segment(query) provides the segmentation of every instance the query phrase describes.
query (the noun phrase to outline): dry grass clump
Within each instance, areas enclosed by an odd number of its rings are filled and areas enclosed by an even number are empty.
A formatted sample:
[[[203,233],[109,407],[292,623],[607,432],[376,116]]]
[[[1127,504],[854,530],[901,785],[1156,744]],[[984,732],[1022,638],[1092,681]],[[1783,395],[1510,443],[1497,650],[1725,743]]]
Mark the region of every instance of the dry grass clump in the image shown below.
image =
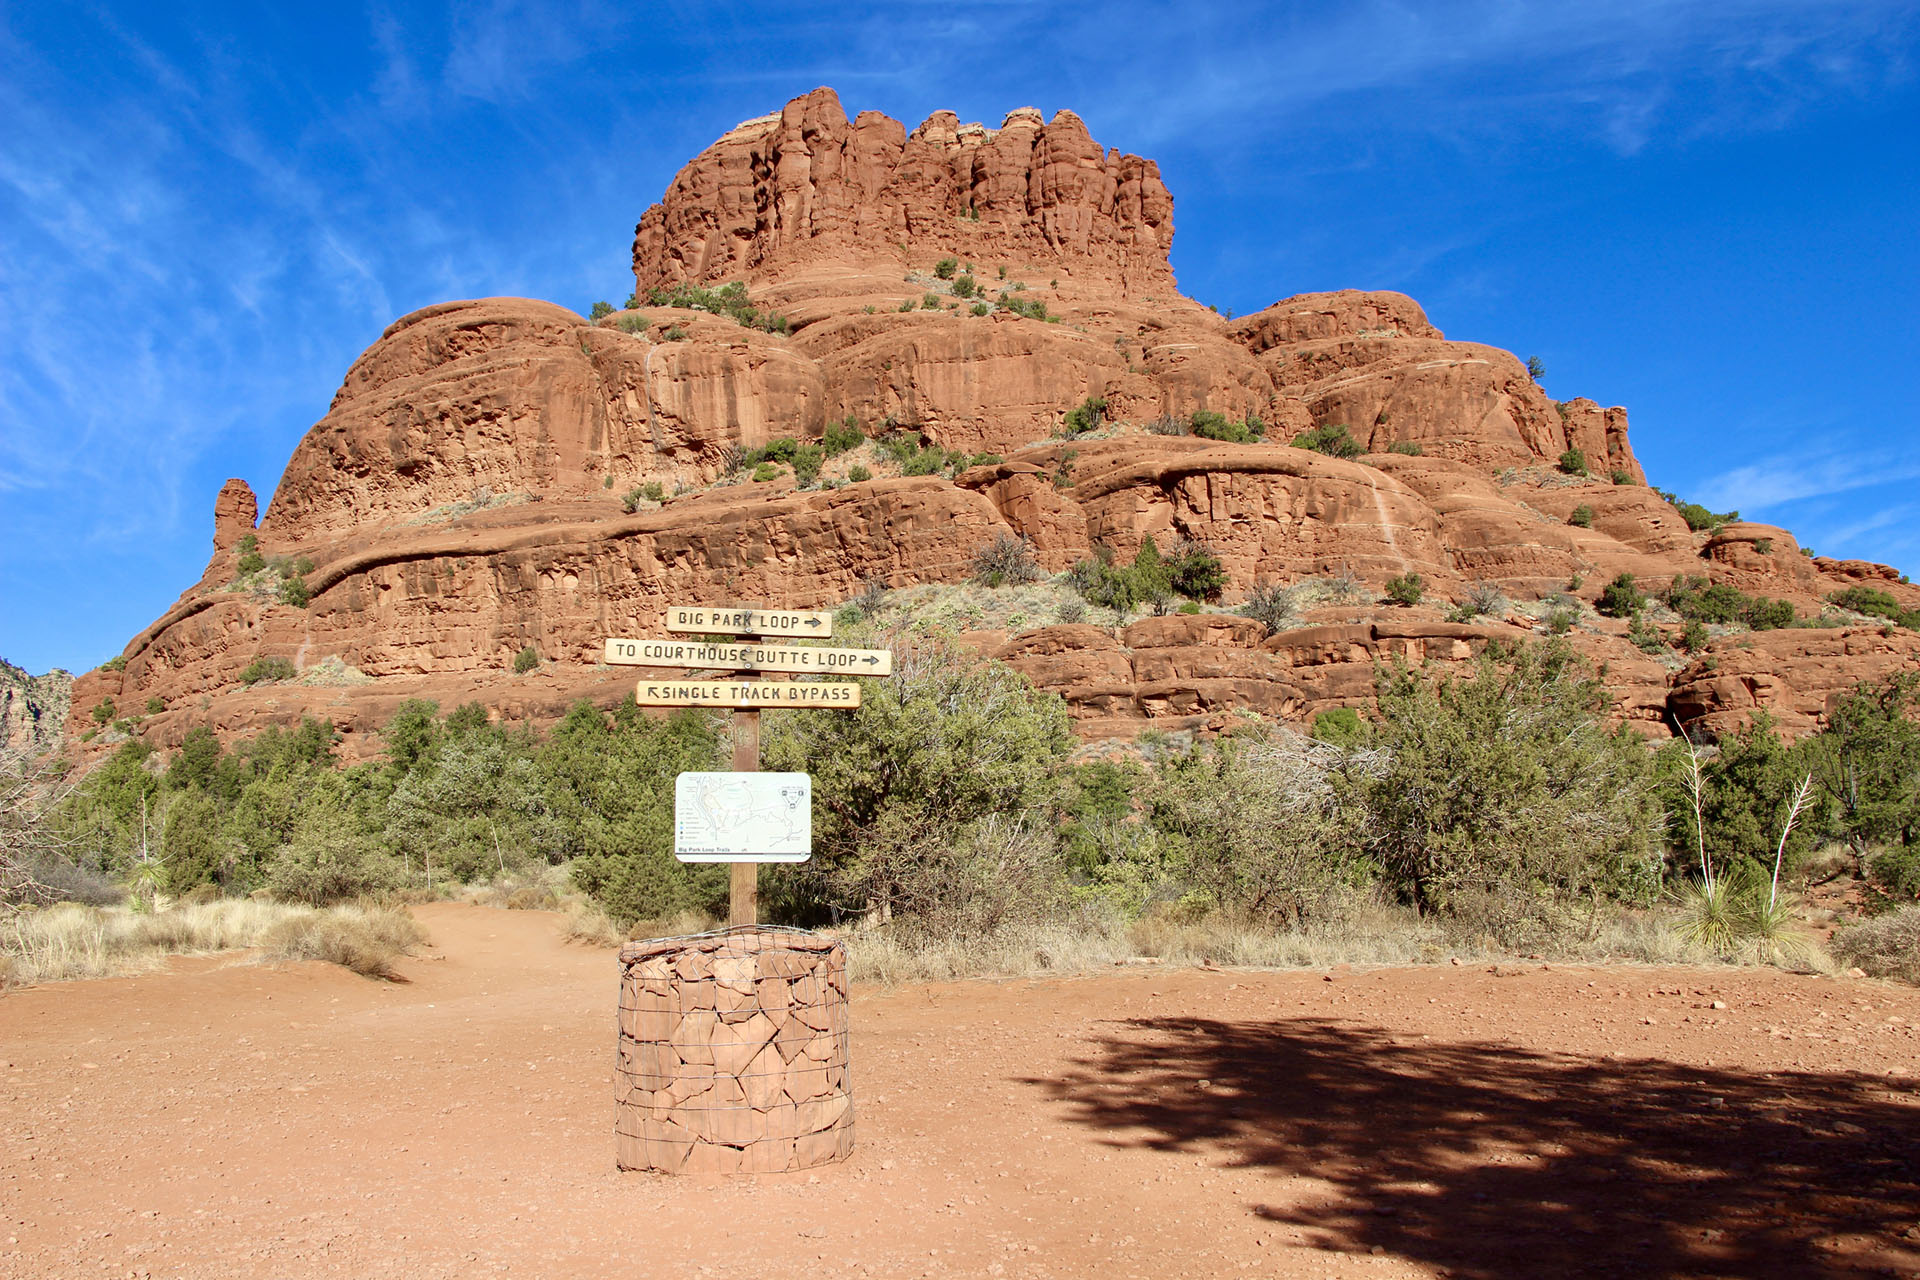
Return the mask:
[[[268,958],[284,960],[318,960],[340,965],[365,976],[390,980],[396,977],[391,963],[426,940],[426,934],[405,910],[393,907],[367,908],[344,906],[322,911],[306,911],[284,919],[265,932],[258,942]]]
[[[671,917],[639,920],[624,929],[598,906],[583,898],[575,897],[567,903],[567,914],[562,926],[565,940],[591,946],[617,948],[628,940],[688,936],[717,928],[719,923],[714,916],[690,909]]]
[[[1401,907],[1370,903],[1335,918],[1285,928],[1217,913],[1192,918],[1179,912],[1150,912],[1130,921],[1114,915],[1011,927],[980,937],[937,936],[881,929],[852,931],[844,937],[854,979],[885,984],[939,981],[975,977],[1018,977],[1091,972],[1129,963],[1285,969],[1528,960],[1591,963],[1706,964],[1717,958],[1687,939],[1671,911],[1620,912],[1519,946]],[[1756,951],[1737,958],[1744,963],[1770,963],[1774,958]]]
[[[1843,930],[1834,937],[1832,947],[1835,957],[1843,963],[1857,967],[1871,976],[1893,978],[1920,985],[1920,906],[1907,906]]]
[[[343,907],[321,910],[253,899],[227,899],[147,913],[66,903],[44,910],[17,913],[0,921],[0,983],[25,984],[122,975],[152,968],[168,956],[210,953],[259,946],[277,947],[270,939],[288,938],[323,927],[360,938],[355,950],[336,943],[329,954],[313,953],[312,958],[336,960],[350,951],[365,962],[385,946],[388,961],[425,937],[404,912]]]

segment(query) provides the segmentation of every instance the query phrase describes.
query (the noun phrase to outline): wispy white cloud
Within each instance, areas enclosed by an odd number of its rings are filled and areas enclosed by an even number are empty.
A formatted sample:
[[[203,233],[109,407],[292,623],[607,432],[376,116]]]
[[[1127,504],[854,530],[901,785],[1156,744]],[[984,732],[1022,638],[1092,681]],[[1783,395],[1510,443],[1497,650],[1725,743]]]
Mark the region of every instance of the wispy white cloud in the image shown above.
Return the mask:
[[[1751,514],[1787,504],[1886,485],[1903,484],[1920,477],[1920,459],[1882,455],[1836,454],[1809,456],[1780,455],[1718,473],[1696,488],[1696,500],[1714,509],[1737,509]]]

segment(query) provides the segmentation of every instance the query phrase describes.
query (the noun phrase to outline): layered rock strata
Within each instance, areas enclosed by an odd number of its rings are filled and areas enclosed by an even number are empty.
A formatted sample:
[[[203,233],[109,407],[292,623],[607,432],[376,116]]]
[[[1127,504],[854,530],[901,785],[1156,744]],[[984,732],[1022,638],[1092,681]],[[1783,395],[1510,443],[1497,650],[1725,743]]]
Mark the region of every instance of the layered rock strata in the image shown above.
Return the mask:
[[[1920,608],[1920,592],[1883,566],[1806,557],[1787,531],[1749,522],[1698,534],[1643,480],[1621,409],[1548,397],[1510,353],[1446,338],[1408,297],[1351,290],[1300,295],[1231,321],[1173,292],[1170,205],[1150,163],[1098,148],[1075,118],[1017,111],[996,131],[935,117],[912,132],[867,112],[853,121],[822,91],[730,133],[692,163],[640,223],[633,262],[640,286],[742,281],[755,305],[787,316],[789,332],[767,332],[706,311],[654,306],[593,321],[550,303],[501,298],[440,304],[399,319],[352,365],[325,416],[299,444],[257,528],[252,491],[231,481],[217,500],[214,554],[200,582],[126,647],[124,669],[90,672],[74,689],[80,708],[160,704],[140,730],[165,747],[202,722],[229,736],[313,713],[343,729],[350,759],[378,750],[370,732],[407,696],[482,702],[508,716],[545,719],[579,696],[611,703],[632,680],[597,663],[607,635],[655,633],[668,602],[726,600],[782,607],[831,607],[876,581],[891,587],[966,581],[978,551],[1003,534],[1026,539],[1049,572],[1099,552],[1129,560],[1145,542],[1204,541],[1223,562],[1228,607],[1259,585],[1339,578],[1371,600],[1389,577],[1420,574],[1429,605],[1327,619],[1274,637],[1232,618],[1196,623],[1193,642],[1161,643],[1165,619],[1117,631],[1075,626],[992,640],[1011,660],[1067,697],[1088,736],[1131,734],[1150,724],[1203,724],[1238,707],[1298,718],[1368,697],[1376,659],[1462,660],[1490,637],[1530,634],[1501,620],[1462,629],[1442,620],[1450,603],[1487,587],[1523,603],[1568,592],[1589,603],[1620,572],[1649,585],[1700,575],[1816,613],[1833,590],[1865,584]],[[1653,731],[1731,725],[1758,708],[1810,725],[1852,675],[1920,665],[1910,633],[1853,626],[1718,640],[1706,654],[1653,660],[1625,642],[1625,625],[1586,614],[1573,636],[1606,666],[1624,717]],[[865,430],[967,455],[975,465],[913,476],[870,443],[828,462],[815,488],[734,469],[738,453],[786,437],[809,443],[849,417]],[[238,576],[238,541],[249,531],[271,563],[303,567],[308,604],[291,604],[272,573]],[[1187,434],[1196,411],[1263,426],[1264,439],[1236,444]],[[1290,446],[1298,431],[1343,426],[1365,452],[1347,460]],[[1020,308],[979,304],[934,267],[950,256],[968,278]],[[1089,398],[1105,403],[1098,430],[1067,439],[1066,413]],[[296,681],[247,684],[259,658],[286,659]],[[1586,476],[1558,469],[1568,449],[1588,460]],[[542,665],[516,676],[513,658],[531,647]]]

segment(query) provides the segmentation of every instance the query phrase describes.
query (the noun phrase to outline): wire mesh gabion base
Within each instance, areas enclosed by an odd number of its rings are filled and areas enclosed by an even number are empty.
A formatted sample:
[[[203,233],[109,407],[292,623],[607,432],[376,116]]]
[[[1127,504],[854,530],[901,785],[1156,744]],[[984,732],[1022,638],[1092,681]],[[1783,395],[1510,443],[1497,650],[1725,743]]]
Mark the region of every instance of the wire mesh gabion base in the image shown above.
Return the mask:
[[[740,926],[712,933],[629,943],[621,949],[615,1161],[621,1169],[684,1173],[755,1173],[805,1169],[845,1159],[854,1148],[845,949],[836,939],[804,931],[768,926]]]

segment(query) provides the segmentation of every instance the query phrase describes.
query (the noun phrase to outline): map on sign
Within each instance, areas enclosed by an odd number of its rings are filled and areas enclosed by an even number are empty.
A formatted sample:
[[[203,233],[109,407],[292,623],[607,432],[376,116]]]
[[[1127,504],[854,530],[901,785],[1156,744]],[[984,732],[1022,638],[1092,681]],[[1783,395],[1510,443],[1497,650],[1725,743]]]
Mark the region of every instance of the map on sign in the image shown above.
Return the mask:
[[[675,857],[682,862],[803,862],[811,855],[811,778],[802,772],[685,772],[676,776]]]

